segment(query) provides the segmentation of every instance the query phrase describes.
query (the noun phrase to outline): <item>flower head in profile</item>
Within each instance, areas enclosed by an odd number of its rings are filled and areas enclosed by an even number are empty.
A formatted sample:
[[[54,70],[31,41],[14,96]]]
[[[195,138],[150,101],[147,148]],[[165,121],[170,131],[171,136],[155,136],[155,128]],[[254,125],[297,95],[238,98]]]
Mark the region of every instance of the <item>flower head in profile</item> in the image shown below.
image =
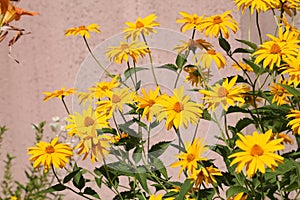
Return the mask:
[[[274,7],[277,2],[276,0],[241,0],[234,0],[238,8],[238,10],[242,10],[243,15],[245,10],[245,9],[250,8],[250,13],[253,14],[255,10],[259,13],[259,12],[264,11],[264,12]]]
[[[243,192],[241,192],[233,196],[228,198],[227,200],[247,200],[248,196],[248,194]]]
[[[142,95],[140,95],[136,96],[135,100],[137,103],[138,110],[143,109],[142,118],[146,117],[148,121],[152,121],[155,114],[153,107],[153,105],[157,104],[163,96],[159,95],[160,88],[158,85],[154,91],[150,89],[147,94],[144,88],[141,89]]]
[[[140,36],[142,34],[144,37],[150,35],[150,33],[156,33],[156,30],[152,27],[157,27],[161,25],[157,22],[154,20],[158,17],[154,14],[151,14],[143,18],[138,17],[136,21],[134,22],[128,22],[124,23],[129,27],[124,28],[123,32],[125,33],[125,39],[127,39],[130,37],[134,40]]]
[[[156,104],[154,109],[156,109],[157,115],[157,119],[158,121],[162,121],[162,119],[166,118],[166,129],[169,130],[174,126],[177,130],[180,126],[184,125],[185,128],[187,128],[189,123],[196,124],[202,115],[202,105],[191,101],[189,96],[188,95],[184,95],[184,88],[183,86],[178,89],[175,88],[173,92],[173,96],[170,96],[164,95],[160,101]]]
[[[245,136],[239,133],[238,134],[240,140],[237,140],[236,143],[237,147],[242,151],[234,153],[228,157],[230,158],[234,158],[230,165],[231,166],[237,164],[236,170],[239,174],[246,165],[246,173],[249,178],[253,177],[256,173],[258,171],[265,174],[265,166],[274,170],[275,167],[279,165],[276,162],[283,163],[284,158],[274,152],[284,149],[284,147],[281,143],[284,139],[279,139],[269,140],[272,136],[272,130],[268,130],[266,133],[262,134],[255,132],[251,135],[247,135]]]
[[[181,41],[181,44],[175,46],[174,49],[176,51],[179,53],[184,52],[182,51],[190,50],[194,52],[195,52],[197,48],[202,50],[203,49],[207,50],[212,48],[213,47],[212,44],[203,39],[199,39],[195,40],[190,39],[187,41]]]
[[[212,164],[210,167],[201,167],[200,169],[196,170],[194,170],[191,176],[188,177],[195,181],[195,186],[197,187],[204,182],[205,182],[207,186],[208,184],[213,183],[217,183],[217,182],[214,176],[222,176],[222,175],[221,171],[217,168],[214,168]]]
[[[71,95],[69,94],[73,94],[75,91],[75,89],[73,88],[66,90],[65,91],[65,87],[63,87],[59,90],[56,90],[52,92],[43,92],[44,95],[46,95],[43,100],[45,102],[53,98],[57,98],[61,100],[65,97]]]
[[[188,66],[184,67],[184,71],[185,71],[189,74],[186,77],[186,82],[188,82],[192,84],[192,86],[194,86],[198,87],[199,83],[202,86],[204,86],[204,82],[208,80],[209,80],[210,77],[208,71],[205,71],[205,69],[199,69],[196,67],[186,67]],[[202,71],[199,71],[200,70]]]
[[[91,24],[87,26],[81,26],[67,29],[66,31],[65,29],[65,35],[67,36],[71,36],[71,35],[75,36],[80,35],[87,38],[90,38],[90,36],[89,32],[95,32],[100,34],[101,33],[100,28],[101,27],[97,24]]]
[[[51,168],[52,165],[57,168],[62,168],[66,166],[66,163],[68,163],[68,159],[73,155],[72,149],[68,144],[60,143],[58,141],[58,137],[55,137],[50,143],[42,141],[36,144],[36,146],[28,148],[28,154],[32,154],[32,156],[28,159],[33,163],[33,167],[35,168],[41,166],[39,165],[44,165],[44,170],[47,171]]]
[[[300,9],[300,1],[298,0],[284,0],[280,1],[277,1],[275,5],[273,6],[274,8],[280,10],[278,11],[283,12],[285,13],[291,17],[295,15],[296,13],[295,11]]]
[[[226,111],[228,110],[228,106],[233,106],[237,104],[241,104],[245,103],[245,101],[242,94],[247,92],[246,88],[242,85],[237,85],[235,86],[238,76],[235,76],[229,81],[227,77],[222,84],[221,86],[218,82],[215,86],[211,86],[208,90],[200,90],[199,92],[203,94],[204,94],[203,100],[204,99],[208,105],[208,109],[212,109],[213,111],[221,104],[224,110]]]
[[[158,194],[156,195],[152,194],[151,196],[150,194],[149,200],[162,200],[162,194]]]
[[[187,172],[189,175],[193,174],[194,171],[197,170],[198,166],[198,161],[205,161],[208,159],[202,156],[203,153],[209,149],[203,144],[203,139],[194,138],[196,139],[191,143],[189,142],[185,144],[185,152],[180,153],[177,157],[179,160],[170,165],[172,166],[170,167],[181,167],[178,177],[180,177],[180,174],[185,170],[187,170]]]
[[[179,14],[184,18],[182,19],[178,19],[177,18],[176,23],[182,23],[183,25],[181,27],[180,31],[184,33],[185,32],[188,30],[192,29],[196,29],[196,30],[200,31],[200,26],[202,22],[203,16],[199,16],[196,14],[192,14],[192,15],[186,12],[179,12]]]
[[[120,77],[116,76],[110,81],[107,81],[97,82],[96,85],[87,89],[94,95],[94,99],[100,99],[108,96],[108,93],[111,93],[113,89],[117,88],[120,84],[120,81],[119,83],[118,78]]]
[[[283,139],[282,144],[286,143],[287,144],[292,144],[294,143],[292,139],[288,134],[280,133],[274,134],[274,132],[270,139],[273,140],[275,138],[279,139],[281,138]]]
[[[217,65],[218,69],[224,68],[224,67],[226,64],[226,60],[223,55],[219,52],[217,52],[213,49],[209,49],[205,51],[207,52],[203,52],[197,55],[198,58],[198,62],[197,60],[196,64],[200,64],[203,68],[209,69],[211,66],[213,62]]]
[[[129,62],[129,58],[131,57],[134,63],[137,63],[139,57],[144,57],[147,53],[151,52],[150,51],[148,47],[144,42],[133,41],[129,43],[127,42],[120,42],[120,46],[117,46],[109,47],[109,49],[106,53],[107,57],[112,61],[116,63],[122,64],[123,61],[128,62]]]
[[[235,63],[231,66],[237,70],[237,71],[241,70],[249,72],[253,72],[253,69],[249,65],[245,63],[240,61],[241,62]]]
[[[291,126],[293,133],[296,134],[300,135],[300,112],[299,110],[295,110],[291,109],[291,113],[286,116],[289,120],[289,118],[293,118],[292,120],[288,122],[287,126]]]
[[[279,85],[282,84],[287,85],[286,80],[283,81],[279,80],[278,83],[272,83],[271,87],[270,85],[271,90],[270,91],[273,96],[272,103],[276,103],[278,105],[288,104],[291,101],[287,98],[294,96],[292,94],[288,93],[288,92],[283,86]]]
[[[210,16],[203,19],[201,24],[200,27],[201,31],[205,31],[206,36],[210,35],[211,39],[213,35],[216,39],[221,33],[225,38],[229,38],[229,30],[234,31],[232,32],[236,33],[238,29],[238,25],[237,21],[234,20],[231,15],[231,11],[225,11],[223,14]]]
[[[299,51],[296,57],[292,56],[286,58],[283,60],[287,63],[280,68],[282,70],[281,74],[287,74],[289,75],[288,82],[289,86],[291,84],[293,84],[295,88],[296,87],[299,85],[300,81],[300,51]]]

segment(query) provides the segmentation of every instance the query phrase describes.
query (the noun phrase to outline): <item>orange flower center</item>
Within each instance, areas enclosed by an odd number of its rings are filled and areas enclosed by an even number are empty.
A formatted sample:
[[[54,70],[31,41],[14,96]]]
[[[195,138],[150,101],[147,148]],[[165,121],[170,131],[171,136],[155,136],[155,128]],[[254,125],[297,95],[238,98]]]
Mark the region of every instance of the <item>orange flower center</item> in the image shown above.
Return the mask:
[[[279,45],[275,43],[275,44],[272,45],[270,51],[271,54],[279,54],[281,51],[281,49]]]
[[[90,117],[86,117],[84,121],[84,126],[87,127],[91,126],[96,122]]]
[[[215,16],[213,19],[213,23],[215,24],[219,24],[223,22],[222,18],[219,16]]]
[[[109,89],[108,86],[107,87],[106,85],[100,88],[104,91],[105,91]]]
[[[173,107],[173,110],[178,113],[179,113],[184,109],[184,105],[179,102],[176,102]]]
[[[228,92],[226,88],[222,87],[221,86],[218,90],[218,94],[217,92],[218,96],[218,97],[222,98],[227,96]]]
[[[81,26],[77,29],[82,30],[86,30],[86,27],[85,26]]]
[[[112,97],[112,103],[119,103],[121,100],[121,98],[117,95],[113,94]]]
[[[195,155],[191,153],[190,152],[187,156],[187,161],[190,162],[194,160],[195,159]]]
[[[276,93],[278,96],[283,96],[284,92],[284,89],[278,89]]]
[[[263,155],[264,151],[263,151],[262,147],[256,144],[251,148],[251,155],[254,156],[259,156]]]
[[[144,25],[141,21],[137,21],[136,24],[136,28],[140,28],[144,27]]]
[[[125,43],[126,44],[122,44],[121,47],[122,50],[125,50],[129,48],[129,45]]]
[[[49,145],[50,146],[47,146],[45,150],[47,152],[45,153],[51,154],[55,152],[55,150],[53,146]]]
[[[153,100],[151,99],[148,101],[148,104],[151,108],[156,102]]]
[[[211,49],[206,52],[211,55],[216,55],[216,54],[215,50]]]

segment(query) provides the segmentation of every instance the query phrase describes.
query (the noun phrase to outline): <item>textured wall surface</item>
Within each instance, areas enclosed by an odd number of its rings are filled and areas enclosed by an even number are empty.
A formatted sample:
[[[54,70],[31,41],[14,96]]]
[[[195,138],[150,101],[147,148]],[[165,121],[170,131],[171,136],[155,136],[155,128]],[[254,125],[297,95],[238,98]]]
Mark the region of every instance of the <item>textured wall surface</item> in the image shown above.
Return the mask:
[[[161,27],[178,31],[180,27],[175,21],[181,16],[177,13],[183,11],[193,13],[210,15],[216,13],[222,13],[227,9],[236,10],[231,0],[191,0],[187,1],[179,0],[108,0],[73,0],[69,1],[63,0],[22,0],[19,6],[25,9],[41,12],[39,16],[33,17],[23,17],[21,21],[13,25],[24,28],[33,33],[22,38],[13,48],[13,55],[20,60],[20,65],[8,57],[7,40],[0,44],[0,68],[1,72],[0,81],[0,123],[8,126],[9,130],[5,136],[0,158],[4,158],[7,151],[12,152],[17,158],[14,163],[14,172],[17,180],[24,180],[23,168],[29,164],[26,149],[34,142],[34,135],[30,124],[45,120],[49,122],[53,116],[64,117],[66,114],[60,101],[52,100],[44,104],[42,91],[52,91],[65,86],[69,88],[73,86],[80,65],[88,54],[82,39],[78,37],[64,37],[64,29],[92,23],[97,23],[101,25],[102,35],[93,34],[89,42],[94,47],[110,36],[120,33],[125,21],[134,21],[138,16],[144,17],[151,13],[155,13],[158,17],[157,21],[161,23]],[[245,17],[234,11],[232,16],[244,26],[248,26]],[[238,32],[237,37],[246,36],[246,33]],[[68,104],[72,103],[68,98]]]

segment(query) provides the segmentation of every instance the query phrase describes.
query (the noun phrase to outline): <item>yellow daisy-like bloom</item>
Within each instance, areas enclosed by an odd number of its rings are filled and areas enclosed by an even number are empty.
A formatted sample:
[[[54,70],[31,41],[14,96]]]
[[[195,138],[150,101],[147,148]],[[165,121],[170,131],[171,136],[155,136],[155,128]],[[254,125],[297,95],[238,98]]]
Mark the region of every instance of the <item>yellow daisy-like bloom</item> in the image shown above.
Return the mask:
[[[290,121],[289,122],[287,125],[287,126],[291,126],[293,133],[296,134],[300,135],[300,112],[299,110],[295,110],[291,109],[291,114],[289,114],[285,117],[290,118],[295,118]]]
[[[249,65],[245,63],[240,61],[240,62],[237,63],[239,64],[235,63],[231,66],[237,70],[237,71],[242,70],[249,72],[253,72],[253,70]]]
[[[147,53],[151,52],[150,51],[148,47],[144,42],[133,41],[129,43],[125,42],[120,42],[120,46],[117,46],[109,47],[110,51],[109,49],[106,53],[106,55],[110,60],[120,64],[124,61],[127,62],[129,62],[129,57],[131,57],[134,63],[137,63],[139,57],[144,57]]]
[[[119,83],[118,78],[120,77],[116,76],[109,82],[105,81],[96,83],[96,85],[87,89],[89,90],[94,94],[94,98],[96,99],[100,99],[108,96],[108,93],[111,93],[113,89],[119,86],[120,85],[120,81]]]
[[[111,138],[111,143],[118,143],[121,139],[128,138],[129,138],[129,137],[128,133],[124,133],[124,131],[122,134],[113,136]]]
[[[204,86],[204,81],[208,80],[210,77],[208,71],[201,70],[201,74],[199,71],[197,67],[184,67],[184,71],[185,71],[189,74],[186,77],[186,82],[190,82],[192,85],[193,86],[195,85],[197,88],[200,82],[201,87],[202,86]]]
[[[202,49],[200,50],[204,49],[207,50],[212,48],[213,47],[212,44],[203,39],[199,39],[195,40],[190,39],[187,41],[181,41],[182,44],[178,45],[175,46],[174,49],[176,51],[179,53],[184,52],[182,51],[190,50],[194,52],[195,52],[197,48]]]
[[[243,192],[241,192],[236,195],[232,197],[228,198],[228,200],[247,200],[248,196],[249,195]]]
[[[149,200],[162,200],[162,196],[164,195],[160,194],[156,195],[152,194],[151,196],[150,194]]]
[[[275,138],[279,138],[277,139],[283,138],[282,144],[283,143],[284,143],[288,144],[286,143],[293,144],[293,141],[289,135],[282,133],[278,133],[277,135],[276,133],[276,137],[273,133],[270,139],[273,140]]]
[[[245,101],[242,94],[247,92],[246,88],[243,85],[239,86],[234,86],[237,80],[238,76],[234,76],[228,83],[228,78],[226,78],[222,84],[221,86],[218,82],[215,86],[211,86],[209,89],[211,90],[200,90],[199,92],[205,95],[202,99],[206,100],[206,102],[209,106],[208,105],[208,109],[212,109],[213,113],[215,111],[216,107],[220,104],[221,104],[224,110],[227,111],[229,105],[233,106],[237,104],[238,105],[245,103]]]
[[[207,186],[210,183],[217,183],[217,182],[214,176],[223,176],[219,169],[215,168],[212,166],[208,167],[203,167],[198,170],[194,170],[191,176],[188,177],[192,179],[195,181],[195,186],[198,187],[204,180]]]
[[[197,170],[198,166],[198,161],[205,161],[208,159],[202,156],[203,153],[209,149],[203,144],[203,139],[201,138],[202,139],[195,138],[195,139],[192,143],[192,144],[189,142],[185,144],[185,148],[186,152],[183,152],[176,156],[180,160],[171,164],[171,167],[178,167],[180,166],[181,168],[179,172],[178,176],[180,179],[180,174],[186,169],[188,174],[191,175],[192,175],[195,170]]]
[[[207,69],[210,68],[213,61],[217,65],[218,69],[224,68],[224,67],[226,64],[226,60],[223,55],[219,52],[217,52],[213,49],[210,49],[205,52],[206,53],[201,53],[198,55],[195,56],[199,57],[197,62],[195,63],[198,65],[200,64],[202,67]],[[199,56],[200,54],[200,58]]]
[[[198,121],[202,115],[202,105],[191,101],[189,96],[185,95],[184,94],[184,88],[183,86],[178,89],[175,88],[173,92],[173,96],[162,96],[161,100],[155,105],[154,106],[155,111],[153,112],[157,112],[157,120],[162,121],[165,117],[166,119],[166,129],[169,130],[174,126],[177,130],[183,124],[185,128],[187,128],[189,122],[195,125]]]
[[[245,10],[245,9],[250,8],[250,12],[252,15],[255,9],[259,14],[259,12],[264,11],[264,12],[268,10],[272,7],[274,7],[274,5],[278,2],[275,0],[234,0],[238,8],[238,10],[242,10],[243,15]]]
[[[136,93],[135,92],[131,92],[129,88],[125,88],[119,89],[121,88],[116,88],[116,89],[111,92],[113,93],[109,93],[108,96],[109,99],[107,100],[103,100],[96,103],[98,105],[96,109],[97,112],[102,113],[102,112],[112,114],[119,109],[122,113],[123,109],[123,105],[133,103]]]
[[[273,7],[281,11],[283,11],[291,17],[295,15],[296,14],[295,10],[299,10],[300,8],[300,0],[284,0],[280,1],[277,1],[276,5]]]
[[[266,133],[262,134],[255,132],[251,135],[244,136],[238,133],[240,140],[237,140],[236,143],[237,147],[243,151],[232,154],[229,158],[235,157],[233,161],[231,162],[230,167],[237,163],[238,163],[236,170],[239,174],[246,164],[246,174],[250,179],[258,170],[262,173],[265,173],[265,165],[273,170],[277,166],[278,166],[277,162],[283,163],[284,158],[280,155],[273,153],[275,152],[284,149],[284,145],[280,143],[284,140],[282,139],[269,140],[272,136],[272,130],[268,130]]]
[[[68,159],[73,155],[72,149],[68,144],[60,143],[58,141],[58,137],[55,137],[50,143],[42,141],[38,143],[37,143],[35,147],[29,147],[28,150],[28,154],[32,154],[32,156],[28,159],[33,163],[33,167],[36,168],[43,164],[44,167],[44,171],[48,171],[52,165],[57,168],[62,168],[66,166],[66,163],[68,163]]]
[[[99,113],[93,110],[91,105],[89,105],[87,109],[82,111],[82,114],[81,114],[77,112],[76,111],[74,115],[69,115],[69,118],[65,119],[70,123],[65,126],[65,128],[70,131],[68,131],[68,135],[72,136],[75,134],[79,137],[81,138],[86,136],[87,135],[97,135],[97,129],[100,129],[105,127],[109,127],[109,123],[108,121],[111,117],[105,113],[103,113],[99,114]]]
[[[143,18],[138,17],[136,21],[137,22],[128,22],[124,23],[129,27],[124,28],[123,32],[125,33],[125,39],[127,39],[130,37],[134,40],[142,34],[142,35],[147,36],[151,34],[149,33],[156,33],[156,30],[152,28],[155,27],[161,26],[160,25],[158,22],[154,21],[157,17],[155,14],[151,14],[146,17],[142,19]]]
[[[53,98],[59,98],[61,100],[65,97],[70,95],[71,94],[72,94],[76,91],[74,90],[76,89],[72,88],[68,90],[65,90],[65,87],[63,87],[59,90],[56,90],[52,92],[43,92],[44,95],[46,95],[43,100],[45,102]]]
[[[196,14],[192,14],[192,15],[186,12],[179,12],[179,14],[184,18],[182,19],[178,19],[177,18],[176,23],[183,23],[183,24],[180,30],[182,32],[186,32],[186,31],[191,29],[195,29],[199,31],[200,31],[200,26],[202,22],[203,16],[199,16]]]
[[[144,109],[143,111],[142,118],[146,117],[148,121],[152,122],[153,118],[153,117],[155,114],[155,112],[153,108],[152,110],[153,105],[157,104],[157,102],[159,102],[162,97],[159,95],[160,87],[158,86],[153,92],[150,88],[149,93],[148,95],[143,87],[141,90],[142,94],[142,96],[138,96],[134,99],[137,103],[138,110],[143,109]]]
[[[284,71],[281,72],[281,74],[287,74],[289,75],[288,84],[293,84],[295,88],[296,87],[299,85],[300,81],[300,52],[299,50],[297,57],[289,57],[284,59],[284,60],[286,63],[286,65],[284,65],[280,68]]]
[[[100,34],[102,32],[99,30],[100,26],[99,25],[94,23],[95,24],[91,24],[87,26],[81,26],[73,28],[72,28],[65,30],[65,35],[67,36],[71,36],[71,35],[75,36],[80,35],[87,38],[90,38],[90,36],[89,32],[95,32]]]
[[[212,38],[213,34],[216,39],[219,36],[221,32],[225,38],[229,38],[229,29],[230,29],[235,33],[236,33],[238,29],[238,25],[237,21],[234,20],[231,15],[231,11],[225,11],[223,14],[219,15],[214,15],[203,19],[200,26],[201,31],[205,31],[206,36],[208,36],[208,35]]]
[[[276,103],[278,105],[288,104],[291,101],[287,98],[289,97],[292,97],[293,95],[288,93],[288,92],[285,88],[278,84],[284,84],[286,85],[286,80],[282,81],[280,79],[277,85],[276,83],[272,83],[271,87],[270,85],[271,90],[270,91],[273,96],[272,103]]]

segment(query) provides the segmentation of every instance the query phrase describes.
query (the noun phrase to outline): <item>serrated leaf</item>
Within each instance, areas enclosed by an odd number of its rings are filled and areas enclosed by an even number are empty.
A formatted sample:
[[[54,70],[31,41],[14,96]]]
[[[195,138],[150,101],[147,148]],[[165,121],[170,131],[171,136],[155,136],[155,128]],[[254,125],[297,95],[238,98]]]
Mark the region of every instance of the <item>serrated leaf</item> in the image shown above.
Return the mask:
[[[147,176],[146,171],[144,167],[138,167],[136,170],[135,176],[140,183],[143,189],[148,193],[149,193],[149,190],[147,182]]]
[[[181,200],[185,199],[185,195],[190,191],[194,183],[193,182],[191,179],[186,179],[185,181],[180,188],[180,191],[178,197],[177,196],[176,200]]]
[[[231,48],[230,44],[228,42],[225,38],[221,37],[219,37],[219,44],[223,50],[227,53],[229,53],[229,52]]]
[[[149,153],[152,155],[150,156],[157,157],[158,157],[163,154],[166,149],[167,149],[171,142],[172,141],[163,141],[158,143],[154,145],[153,145],[149,151]]]
[[[163,65],[156,68],[166,69],[176,72],[177,72],[178,69],[177,66],[176,66],[173,64],[167,64]]]
[[[183,54],[178,54],[176,60],[176,66],[180,69],[186,64],[187,60],[185,55]]]
[[[71,172],[66,176],[64,177],[63,182],[64,183],[66,183],[70,181],[81,169],[82,168],[80,168],[76,170]]]
[[[100,199],[100,198],[96,191],[94,190],[90,187],[87,187],[85,188],[83,193],[94,197],[98,199]]]
[[[157,158],[152,158],[151,156],[152,164],[167,180],[168,178],[168,176],[166,168],[161,160]]]
[[[138,67],[134,67],[136,68],[132,68],[126,69],[124,73],[125,79],[127,79],[131,76],[133,76],[133,74],[143,70],[150,70],[148,68]]]
[[[133,153],[132,157],[135,162],[136,163],[137,163],[141,160],[142,156],[142,154],[143,148],[138,146],[139,147],[136,147]]]
[[[226,193],[226,197],[228,198],[232,197],[237,194],[241,192],[243,192],[247,193],[248,191],[247,189],[241,186],[232,186],[228,189],[227,189]]]
[[[85,186],[86,181],[83,176],[81,172],[80,172],[76,174],[73,179],[73,185],[80,190]]]
[[[242,43],[248,46],[254,50],[258,49],[257,48],[257,45],[254,43],[250,41],[238,39],[236,39],[237,41]]]
[[[249,125],[253,123],[254,123],[252,119],[248,118],[244,118],[240,120],[239,120],[237,124],[236,123],[236,127],[239,133],[239,131],[240,131]]]

